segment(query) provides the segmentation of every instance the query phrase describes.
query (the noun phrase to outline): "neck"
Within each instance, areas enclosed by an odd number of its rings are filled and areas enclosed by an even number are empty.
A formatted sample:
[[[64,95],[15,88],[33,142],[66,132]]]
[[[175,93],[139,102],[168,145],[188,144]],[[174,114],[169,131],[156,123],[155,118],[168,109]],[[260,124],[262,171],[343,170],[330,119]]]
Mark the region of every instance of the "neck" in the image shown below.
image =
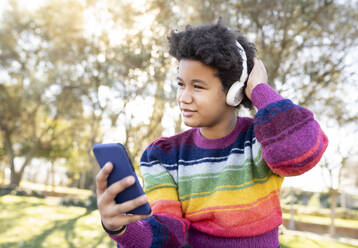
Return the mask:
[[[202,127],[200,128],[200,132],[202,136],[208,139],[216,139],[224,137],[230,134],[235,128],[237,121],[237,117],[235,113],[236,112],[232,112],[225,121],[222,121],[212,126],[208,127]]]

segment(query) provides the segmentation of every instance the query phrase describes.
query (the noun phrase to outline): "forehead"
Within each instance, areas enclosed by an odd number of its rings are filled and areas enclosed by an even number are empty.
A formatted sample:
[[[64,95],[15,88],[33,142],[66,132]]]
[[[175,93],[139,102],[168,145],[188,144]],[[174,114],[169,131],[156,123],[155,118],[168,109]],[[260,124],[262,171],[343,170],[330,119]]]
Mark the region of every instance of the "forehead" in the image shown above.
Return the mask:
[[[180,59],[178,67],[178,71],[179,77],[184,78],[182,77],[191,78],[195,77],[198,78],[205,78],[209,79],[215,77],[217,77],[217,74],[218,70],[217,69],[210,66],[206,65],[201,62],[197,60],[187,59]]]

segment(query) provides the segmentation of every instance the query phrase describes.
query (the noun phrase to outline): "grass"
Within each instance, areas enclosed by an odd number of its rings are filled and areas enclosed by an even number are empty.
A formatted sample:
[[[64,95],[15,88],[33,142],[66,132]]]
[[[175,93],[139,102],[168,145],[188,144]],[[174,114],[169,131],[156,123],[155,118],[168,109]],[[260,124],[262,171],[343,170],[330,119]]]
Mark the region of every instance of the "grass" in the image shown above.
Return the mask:
[[[23,197],[10,195],[0,196],[0,206],[1,210],[0,215],[0,248],[25,247],[29,248],[52,247],[97,247],[116,248],[115,243],[102,230],[98,210],[92,211],[88,211],[84,208],[63,206],[58,205],[58,200],[54,198],[49,198],[41,199],[33,197]]]
[[[20,247],[33,248],[49,247],[64,248],[86,247],[115,248],[116,244],[103,232],[100,222],[100,218],[98,210],[90,211],[80,207],[59,206],[59,199],[50,197],[42,199],[33,197],[29,197],[9,195],[0,197],[0,248],[16,248]],[[356,246],[325,240],[317,240],[287,233],[280,236],[281,247],[292,248],[322,248],[352,248]]]
[[[294,219],[297,221],[305,222],[310,223],[322,224],[326,225],[330,225],[330,221],[331,221],[329,217],[324,217],[311,215],[305,214],[297,214],[297,212],[294,216]],[[352,220],[337,218],[335,218],[335,222],[334,222],[336,226],[346,227],[351,228],[357,228],[358,230],[358,220]],[[283,213],[283,218],[289,219],[290,218],[290,214],[286,213]]]
[[[332,241],[323,239],[321,240],[311,239],[306,237],[295,235],[283,234],[285,235],[280,235],[280,239],[281,247],[284,248],[357,248],[357,246]]]

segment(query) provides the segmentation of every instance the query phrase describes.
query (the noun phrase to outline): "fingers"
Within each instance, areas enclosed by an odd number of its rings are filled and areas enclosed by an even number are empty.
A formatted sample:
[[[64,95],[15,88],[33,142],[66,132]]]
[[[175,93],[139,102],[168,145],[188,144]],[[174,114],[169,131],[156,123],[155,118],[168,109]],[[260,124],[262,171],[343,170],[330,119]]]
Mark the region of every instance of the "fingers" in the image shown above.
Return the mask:
[[[264,65],[262,61],[259,59],[255,57],[254,60],[254,66],[249,76],[248,83],[253,84],[252,86],[256,86],[256,84],[263,83],[267,83],[267,73]]]
[[[107,179],[113,168],[113,166],[111,162],[109,162],[105,164],[105,165],[98,173],[96,177],[96,189],[97,197],[101,196],[104,193],[107,188]]]
[[[266,69],[262,61],[263,60],[261,60],[257,58],[254,59],[256,59],[256,63],[258,63],[262,70],[266,73],[267,73],[266,70]]]
[[[254,65],[253,70],[258,71],[263,70],[261,69],[265,69],[262,61],[256,57],[254,59]]]
[[[102,222],[103,222],[107,229],[112,230],[117,230],[123,226],[126,225],[128,225],[137,221],[150,217],[153,214],[147,215],[134,215],[128,214],[130,215],[119,215],[109,218],[102,218]]]
[[[124,215],[126,216],[122,216],[121,221],[123,221],[124,225],[127,225],[140,220],[147,218],[152,215]]]
[[[97,192],[97,203],[104,225],[110,230],[116,230],[123,226],[151,216],[153,214],[145,215],[123,215],[123,213],[129,212],[134,209],[146,203],[147,201],[147,196],[145,195],[140,196],[134,199],[120,204],[116,204],[114,200],[118,193],[122,192],[124,190],[135,183],[135,180],[133,176],[126,177],[119,181],[107,187],[107,179],[113,168],[113,165],[109,162],[104,166],[96,176]]]
[[[142,205],[147,202],[147,198],[146,194],[141,196],[136,198],[132,200],[125,202],[121,204],[116,204],[113,208],[113,206],[109,208],[106,214],[101,215],[101,218],[106,227],[110,230],[116,230],[123,226],[149,217],[153,215],[152,211],[151,213],[147,215],[125,214],[124,213],[132,210]]]
[[[143,195],[129,201],[127,201],[121,204],[117,204],[114,209],[116,209],[113,211],[116,211],[118,213],[125,213],[130,211],[134,209],[147,203],[148,199],[146,195]]]
[[[105,204],[112,202],[113,202],[118,193],[122,192],[123,191],[130,186],[135,183],[135,180],[133,176],[128,176],[119,181],[115,183],[114,183],[107,188],[103,194],[102,202]]]
[[[245,90],[245,93],[247,97],[251,100],[251,95],[253,90],[258,84],[262,83],[266,83],[268,82],[268,78],[266,70],[264,65],[262,61],[256,57],[254,59],[254,65],[251,72],[250,73]]]
[[[256,60],[256,62],[259,66],[262,71],[266,74],[267,74],[266,68],[265,67],[262,61],[263,60],[261,60],[257,58],[255,58]]]

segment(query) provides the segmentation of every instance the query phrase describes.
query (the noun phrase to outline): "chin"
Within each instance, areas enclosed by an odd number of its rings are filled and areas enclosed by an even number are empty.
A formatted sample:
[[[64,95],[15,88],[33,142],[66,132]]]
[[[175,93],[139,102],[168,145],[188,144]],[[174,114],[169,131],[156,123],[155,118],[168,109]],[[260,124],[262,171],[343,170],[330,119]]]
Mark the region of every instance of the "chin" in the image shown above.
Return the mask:
[[[189,127],[193,127],[191,128],[196,127],[197,127],[197,126],[189,122],[185,122],[184,120],[184,124]]]
[[[199,124],[189,120],[185,120],[184,118],[184,121],[183,121],[186,126],[194,128],[195,127],[199,127],[200,125]]]

